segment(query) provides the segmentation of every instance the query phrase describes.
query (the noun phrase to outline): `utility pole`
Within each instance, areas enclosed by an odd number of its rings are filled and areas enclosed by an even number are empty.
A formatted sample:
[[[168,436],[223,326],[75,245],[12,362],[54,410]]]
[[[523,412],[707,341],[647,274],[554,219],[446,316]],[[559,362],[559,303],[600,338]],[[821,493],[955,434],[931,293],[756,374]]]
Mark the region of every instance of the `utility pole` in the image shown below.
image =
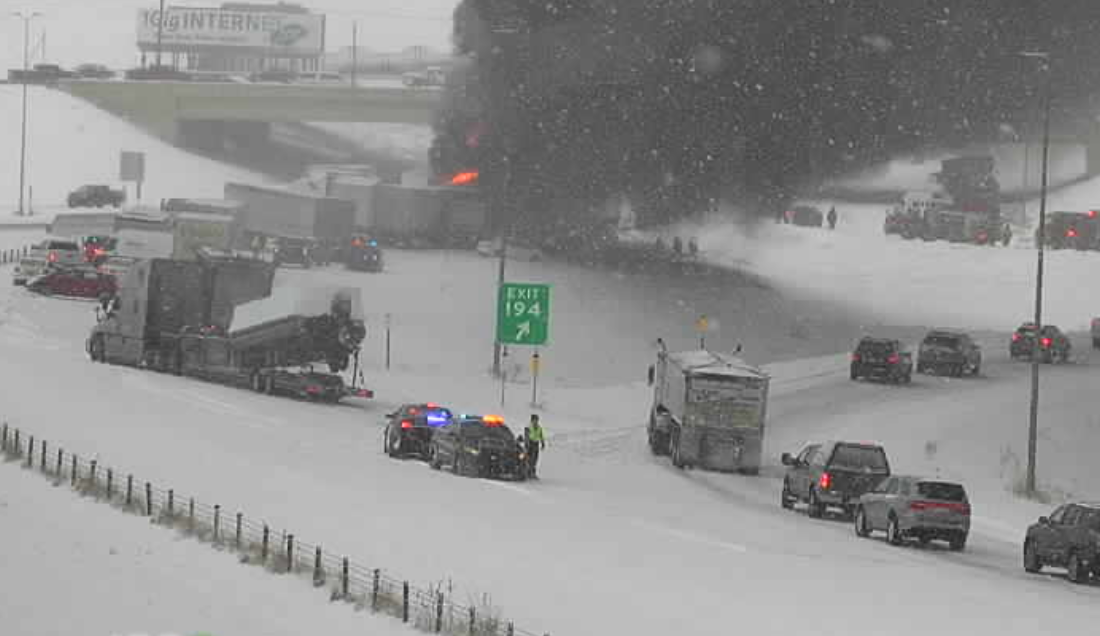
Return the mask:
[[[357,21],[353,20],[352,25],[352,51],[351,80],[351,84],[353,88],[357,87],[358,48],[358,40],[357,35],[358,31],[357,26]]]
[[[162,52],[163,32],[165,17],[165,0],[160,0],[159,6],[157,28],[156,57],[156,65],[158,72],[161,68],[162,62]]]
[[[1044,74],[1043,103],[1043,134],[1041,164],[1040,200],[1037,239],[1037,265],[1035,295],[1034,322],[1037,330],[1032,359],[1031,380],[1031,395],[1029,417],[1027,467],[1025,487],[1028,495],[1033,497],[1036,493],[1036,465],[1040,385],[1040,369],[1039,352],[1042,324],[1043,292],[1045,245],[1045,228],[1047,199],[1052,91],[1052,77],[1048,53],[1026,52],[1022,56],[1041,59],[1041,69]]]
[[[24,31],[23,44],[22,110],[21,115],[20,173],[19,182],[19,205],[17,215],[24,216],[27,212],[25,205],[26,167],[27,131],[28,92],[29,54],[30,23],[34,18],[42,15],[37,12],[27,14],[16,12],[12,14],[23,20]]]

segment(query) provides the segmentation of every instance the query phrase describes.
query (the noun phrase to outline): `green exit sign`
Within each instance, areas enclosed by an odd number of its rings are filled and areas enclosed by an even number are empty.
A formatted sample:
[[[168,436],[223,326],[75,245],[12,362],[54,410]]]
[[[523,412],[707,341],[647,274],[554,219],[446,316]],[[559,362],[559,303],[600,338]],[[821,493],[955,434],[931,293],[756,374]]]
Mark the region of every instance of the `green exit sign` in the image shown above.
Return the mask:
[[[497,341],[502,344],[544,346],[548,339],[551,297],[550,285],[521,283],[505,283],[501,286],[498,296],[497,327],[496,333]]]

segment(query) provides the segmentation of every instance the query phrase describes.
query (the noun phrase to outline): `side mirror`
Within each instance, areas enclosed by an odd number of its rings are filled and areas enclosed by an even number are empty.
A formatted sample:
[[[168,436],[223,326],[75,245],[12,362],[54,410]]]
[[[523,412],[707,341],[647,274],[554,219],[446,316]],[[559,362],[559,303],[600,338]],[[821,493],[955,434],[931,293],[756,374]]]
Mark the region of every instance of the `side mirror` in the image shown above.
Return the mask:
[[[1045,516],[1043,516],[1038,519],[1039,524],[1044,525],[1048,525],[1050,522],[1049,518]]]
[[[781,454],[781,463],[786,466],[795,466],[797,462],[795,458],[790,455],[791,454],[786,452]]]

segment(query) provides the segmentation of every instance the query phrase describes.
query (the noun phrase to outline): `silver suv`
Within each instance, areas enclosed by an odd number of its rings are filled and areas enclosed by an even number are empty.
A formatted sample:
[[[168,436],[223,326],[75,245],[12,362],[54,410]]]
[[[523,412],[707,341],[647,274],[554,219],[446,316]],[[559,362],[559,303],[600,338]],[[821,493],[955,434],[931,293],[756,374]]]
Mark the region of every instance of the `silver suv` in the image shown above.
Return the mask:
[[[888,543],[899,546],[907,539],[915,537],[923,546],[933,540],[947,540],[952,551],[962,551],[965,547],[970,527],[971,511],[966,491],[961,484],[946,481],[909,476],[891,476],[860,498],[856,508],[854,522],[856,535],[867,538],[874,530],[885,530]]]

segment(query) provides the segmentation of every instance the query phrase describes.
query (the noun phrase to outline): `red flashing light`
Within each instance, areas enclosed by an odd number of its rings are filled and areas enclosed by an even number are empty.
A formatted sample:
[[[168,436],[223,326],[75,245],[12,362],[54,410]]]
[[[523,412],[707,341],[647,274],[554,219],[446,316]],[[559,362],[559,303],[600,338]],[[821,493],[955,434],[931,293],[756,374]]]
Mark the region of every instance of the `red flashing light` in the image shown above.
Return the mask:
[[[480,176],[478,171],[466,171],[455,174],[449,181],[450,185],[470,185],[477,182]]]
[[[362,239],[357,238],[352,240],[352,245],[355,247],[362,247],[364,243],[363,243]]]
[[[819,487],[824,490],[830,489],[832,482],[832,478],[830,474],[825,472],[820,476],[819,483]]]
[[[1088,213],[1088,217],[1092,219],[1093,219],[1097,218],[1098,214],[1097,210],[1089,210]]]
[[[886,361],[890,364],[897,364],[899,363],[901,359],[899,355],[895,353],[895,354],[890,355]]]
[[[403,420],[401,423],[401,428],[404,429],[409,429],[413,428],[413,422],[410,420]]]
[[[415,407],[410,407],[408,411],[410,415],[416,415],[419,413],[419,409]]]
[[[1052,339],[1048,337],[1044,337],[1041,341],[1042,347],[1047,348],[1051,347],[1053,343]]]
[[[426,404],[426,407],[430,409],[434,409],[438,408],[438,405],[430,402]]]
[[[1078,231],[1074,228],[1069,228],[1066,233],[1067,238],[1074,238],[1078,236]]]

